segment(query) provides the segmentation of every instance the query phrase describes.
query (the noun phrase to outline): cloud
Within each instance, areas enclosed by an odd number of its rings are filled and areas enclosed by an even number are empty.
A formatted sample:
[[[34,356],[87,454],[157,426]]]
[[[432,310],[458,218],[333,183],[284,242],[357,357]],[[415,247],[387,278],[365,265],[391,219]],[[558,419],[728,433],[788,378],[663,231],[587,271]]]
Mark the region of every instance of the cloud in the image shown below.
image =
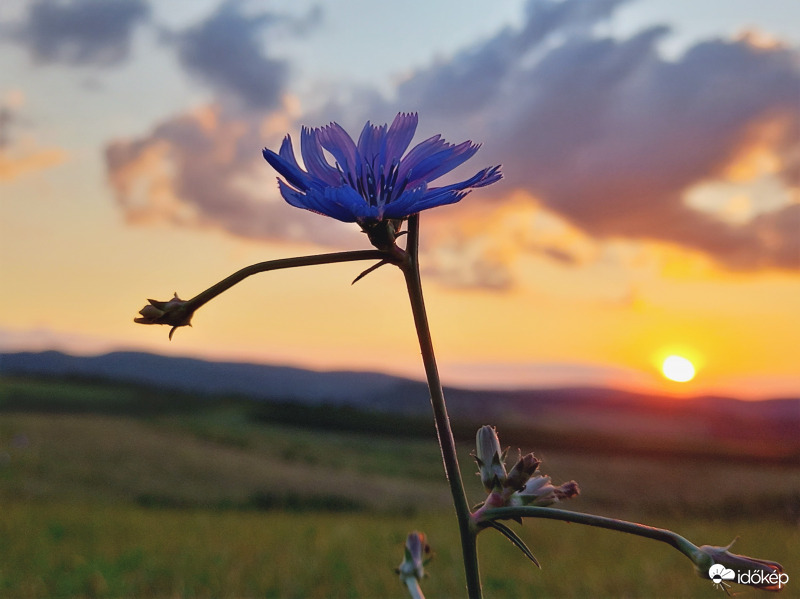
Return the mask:
[[[460,141],[469,136],[485,144],[477,159],[483,165],[503,163],[506,180],[452,211],[442,210],[424,220],[437,233],[423,238],[429,273],[450,285],[501,290],[513,285],[513,263],[519,253],[535,253],[565,265],[586,263],[598,255],[597,243],[615,239],[654,240],[705,253],[730,269],[799,268],[798,204],[766,202],[757,196],[748,198],[748,211],[734,221],[687,203],[690,192],[707,183],[770,176],[796,192],[800,162],[800,113],[795,102],[800,92],[800,68],[796,50],[776,44],[756,44],[752,34],[736,39],[713,39],[697,43],[675,60],[665,60],[657,49],[669,30],[655,25],[622,40],[604,34],[602,24],[612,17],[621,0],[531,0],[523,23],[408,75],[389,100],[370,89],[353,92],[353,102],[336,99],[301,121],[312,126],[336,119],[348,128],[369,120],[389,120],[398,110],[419,110],[422,129]],[[218,92],[217,104],[167,120],[139,139],[114,141],[106,150],[108,171],[117,199],[130,222],[169,222],[177,225],[215,227],[247,238],[306,241],[334,246],[352,241],[338,223],[289,208],[276,196],[273,173],[257,157],[260,146],[277,147],[282,134],[298,130],[298,119],[284,107],[290,63],[267,54],[261,36],[286,22],[299,31],[319,21],[314,10],[303,23],[270,13],[245,14],[241,2],[227,2],[205,21],[169,36],[183,65]],[[478,213],[516,206],[522,200],[531,216],[512,222],[509,210],[488,219]]]
[[[59,63],[73,65],[114,66],[125,60],[129,54],[133,29],[138,22],[146,20],[149,15],[149,8],[145,0],[115,0],[111,2],[99,2],[95,0],[73,0],[69,2],[54,2],[39,0],[30,5],[25,19],[13,28],[11,38],[27,47],[35,61],[42,64]]]
[[[39,171],[64,162],[67,156],[66,152],[58,148],[42,148],[31,135],[20,136],[16,130],[27,125],[27,121],[20,114],[20,110],[25,101],[23,93],[17,90],[6,93],[0,101],[0,182],[10,181],[24,174]]]
[[[449,60],[439,62],[432,67],[418,71],[398,87],[399,101],[424,108],[426,114],[456,116],[461,117],[481,113],[492,104],[494,98],[514,90],[508,84],[507,80],[527,58],[525,53],[538,46],[547,46],[555,35],[587,36],[597,21],[610,15],[616,5],[622,4],[624,0],[561,1],[544,0],[528,2],[525,23],[519,31],[508,27],[489,40],[465,49]]]
[[[311,240],[321,245],[344,245],[353,238],[337,223],[323,222],[320,216],[289,208],[278,194],[275,175],[261,157],[260,149],[269,139],[277,144],[281,134],[289,127],[287,114],[279,112],[265,116],[243,116],[229,113],[217,105],[208,105],[189,113],[171,118],[156,126],[150,134],[135,140],[116,140],[106,147],[107,172],[118,203],[130,224],[168,223],[175,226],[215,228],[244,238],[304,242]]]
[[[66,152],[57,148],[38,148],[17,153],[13,153],[0,149],[0,182],[6,181],[10,181],[24,174],[38,171],[52,167],[62,163],[66,160],[67,156]]]
[[[229,1],[222,4],[214,14],[196,26],[180,32],[166,34],[165,39],[175,47],[181,62],[188,71],[212,87],[216,92],[227,99],[241,100],[245,108],[270,109],[279,105],[282,91],[286,83],[289,71],[287,61],[269,56],[265,50],[262,38],[265,29],[273,33],[278,25],[288,25],[296,35],[304,34],[318,22],[321,14],[319,9],[312,10],[306,18],[294,19],[268,12],[245,14],[241,2]]]
[[[798,185],[800,125],[800,71],[797,51],[778,45],[753,44],[751,35],[734,40],[715,39],[697,43],[672,62],[661,57],[656,46],[669,30],[657,25],[624,40],[601,36],[597,25],[612,15],[619,2],[533,0],[528,6],[527,20],[520,29],[505,29],[493,38],[465,50],[446,62],[439,62],[410,76],[398,89],[397,98],[372,109],[411,108],[432,116],[443,129],[465,126],[492,151],[489,161],[502,161],[507,185],[525,190],[543,206],[599,240],[617,237],[661,240],[706,253],[731,269],[800,268],[800,253],[796,252],[796,205],[785,206],[743,223],[732,223],[687,205],[684,198],[691,188],[706,181],[725,180],[755,144],[778,165],[772,174],[796,190]]]
[[[166,44],[175,50],[182,65],[216,91],[215,101],[191,111],[170,117],[139,138],[112,140],[105,148],[106,168],[115,197],[128,222],[137,225],[168,224],[172,226],[215,229],[248,239],[312,243],[325,246],[342,246],[359,239],[357,233],[337,223],[327,222],[318,216],[290,208],[278,194],[275,174],[260,155],[264,146],[278,147],[281,138],[295,127],[291,97],[285,91],[289,70],[287,61],[270,57],[261,42],[265,30],[303,36],[321,20],[321,10],[313,9],[304,17],[295,18],[271,13],[246,13],[244,2],[227,1],[202,22],[181,31],[163,33]]]
[[[424,275],[436,278],[439,283],[448,287],[465,289],[476,288],[493,291],[505,291],[513,285],[513,277],[509,257],[492,237],[484,234],[466,235],[459,229],[450,231],[444,239],[438,238],[436,243],[425,245]]]

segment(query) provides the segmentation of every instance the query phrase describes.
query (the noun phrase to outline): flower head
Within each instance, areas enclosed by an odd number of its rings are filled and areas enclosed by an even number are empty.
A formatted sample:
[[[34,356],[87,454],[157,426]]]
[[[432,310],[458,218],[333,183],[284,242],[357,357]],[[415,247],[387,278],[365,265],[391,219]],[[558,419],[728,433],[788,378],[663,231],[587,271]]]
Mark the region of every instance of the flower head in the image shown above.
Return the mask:
[[[465,162],[476,153],[480,146],[469,141],[456,145],[448,144],[438,134],[420,143],[405,153],[415,133],[418,121],[417,114],[399,113],[390,126],[376,126],[367,121],[356,143],[336,122],[320,128],[302,128],[300,147],[306,171],[300,167],[295,157],[290,136],[284,138],[278,153],[265,148],[263,156],[285,180],[279,180],[280,193],[289,204],[325,215],[344,222],[357,222],[363,227],[383,221],[402,220],[425,209],[457,202],[473,189],[494,183],[502,178],[499,166],[484,169],[467,180],[441,187],[428,187],[431,182]],[[335,161],[334,166],[328,162],[323,151],[328,151]]]

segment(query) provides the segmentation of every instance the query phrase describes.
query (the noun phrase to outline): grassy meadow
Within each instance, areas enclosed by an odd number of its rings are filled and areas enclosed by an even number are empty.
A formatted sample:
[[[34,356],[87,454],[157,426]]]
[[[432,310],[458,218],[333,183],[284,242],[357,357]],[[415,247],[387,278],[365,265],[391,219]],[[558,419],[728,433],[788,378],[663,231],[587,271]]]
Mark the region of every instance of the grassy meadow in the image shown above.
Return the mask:
[[[464,596],[458,536],[431,424],[353,413],[345,409],[262,405],[230,398],[197,398],[163,391],[97,382],[8,379],[0,380],[0,597],[27,598],[74,597],[407,597],[395,574],[407,532],[417,529],[426,533],[436,554],[422,587],[429,598]],[[796,466],[719,460],[655,459],[598,451],[579,453],[538,447],[531,445],[556,483],[573,478],[580,483],[583,495],[566,507],[671,529],[698,544],[726,545],[737,535],[736,552],[782,562],[791,579],[781,596],[800,597],[800,530],[797,523],[800,474]],[[478,543],[486,598],[563,597],[723,597],[709,582],[696,576],[690,562],[675,550],[657,542],[561,522],[528,520],[518,529],[544,567],[536,569],[499,534],[483,533]],[[461,442],[461,462],[471,501],[482,497],[468,443]],[[763,592],[735,587],[753,597]]]

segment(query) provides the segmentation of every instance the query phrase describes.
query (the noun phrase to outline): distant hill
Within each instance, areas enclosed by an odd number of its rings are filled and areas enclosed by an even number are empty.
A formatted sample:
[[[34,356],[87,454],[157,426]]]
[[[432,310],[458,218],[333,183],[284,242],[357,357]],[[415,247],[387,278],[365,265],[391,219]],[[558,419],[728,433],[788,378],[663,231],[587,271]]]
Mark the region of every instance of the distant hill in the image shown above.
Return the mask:
[[[488,423],[502,425],[504,442],[523,444],[536,431],[534,442],[556,446],[571,445],[577,448],[595,446],[607,439],[620,447],[629,447],[631,451],[657,450],[667,446],[696,454],[712,450],[753,457],[800,456],[800,398],[759,401],[742,401],[730,398],[706,397],[678,400],[668,397],[601,388],[575,388],[485,391],[447,388],[448,407],[455,426]],[[207,395],[234,395],[258,401],[295,402],[314,405],[329,404],[410,415],[427,414],[430,410],[427,387],[422,382],[378,373],[360,372],[322,372],[266,365],[208,361],[132,352],[116,352],[89,358],[49,351],[0,354],[0,375],[9,376],[98,379],[138,384]]]
[[[97,356],[74,356],[55,351],[37,353],[24,352],[0,354],[0,374],[96,378],[136,383],[211,395],[232,394],[259,400],[297,401],[308,403],[325,403],[363,405],[393,410],[399,407],[414,411],[427,409],[428,404],[426,387],[423,383],[379,373],[338,371],[334,372],[320,372],[289,367],[229,362],[215,362],[189,358],[177,358],[137,352],[115,352]]]

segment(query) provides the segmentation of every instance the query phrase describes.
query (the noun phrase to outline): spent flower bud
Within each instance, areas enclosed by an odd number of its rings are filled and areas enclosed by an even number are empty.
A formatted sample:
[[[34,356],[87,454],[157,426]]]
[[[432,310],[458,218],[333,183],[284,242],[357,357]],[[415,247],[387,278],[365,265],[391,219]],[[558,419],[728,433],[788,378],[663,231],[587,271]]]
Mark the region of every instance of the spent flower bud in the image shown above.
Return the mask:
[[[546,507],[578,495],[580,491],[578,485],[575,481],[570,481],[557,487],[552,485],[550,476],[544,475],[538,475],[529,479],[522,490],[515,493],[510,500],[510,505],[521,506],[531,506]]]
[[[522,489],[533,475],[542,461],[535,457],[532,452],[524,456],[520,456],[517,462],[509,472],[505,483],[505,487],[517,492]]]

